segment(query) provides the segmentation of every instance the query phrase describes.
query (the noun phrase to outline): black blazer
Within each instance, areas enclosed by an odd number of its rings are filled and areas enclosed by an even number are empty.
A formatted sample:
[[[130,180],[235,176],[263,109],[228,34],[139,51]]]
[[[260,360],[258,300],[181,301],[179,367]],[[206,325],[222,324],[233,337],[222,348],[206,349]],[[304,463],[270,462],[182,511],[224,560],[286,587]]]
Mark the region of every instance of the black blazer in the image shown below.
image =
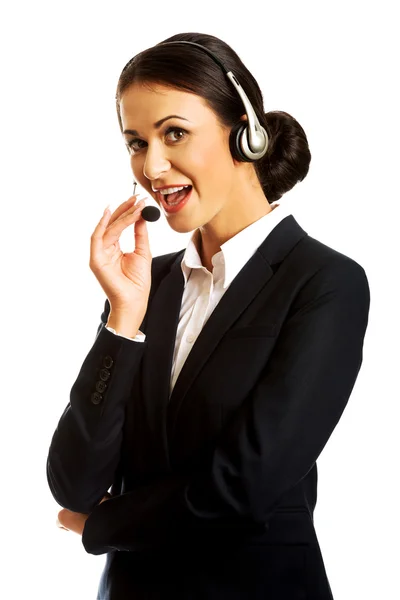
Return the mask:
[[[356,262],[308,235],[291,214],[276,226],[237,275],[204,326],[188,356],[169,400],[170,373],[184,282],[180,264],[185,250],[153,258],[151,290],[146,314],[140,329],[147,335],[144,343],[130,341],[105,330],[110,307],[107,299],[96,338],[71,389],[70,399],[52,439],[47,462],[48,484],[57,503],[71,510],[90,514],[81,539],[86,550],[93,554],[108,553],[98,599],[163,598],[212,598],[327,599],[332,597],[313,522],[317,493],[317,459],[336,426],[350,396],[362,362],[363,342],[368,320],[370,293],[364,269]],[[111,485],[112,499],[97,505]]]

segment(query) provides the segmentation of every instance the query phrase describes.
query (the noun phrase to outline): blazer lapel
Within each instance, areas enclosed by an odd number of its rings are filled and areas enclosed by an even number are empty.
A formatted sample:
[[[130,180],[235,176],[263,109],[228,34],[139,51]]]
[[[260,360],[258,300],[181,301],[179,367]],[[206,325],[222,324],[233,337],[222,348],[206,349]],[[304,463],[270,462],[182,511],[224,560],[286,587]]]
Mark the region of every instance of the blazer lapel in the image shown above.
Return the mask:
[[[178,252],[169,272],[162,280],[154,296],[146,325],[146,338],[148,345],[142,364],[144,403],[147,417],[156,435],[155,439],[162,440],[160,460],[163,456],[168,468],[168,442],[171,438],[179,409],[194,380],[226,331],[230,328],[273,275],[272,265],[282,260],[294,246],[306,233],[290,214],[278,224],[267,237],[232,282],[201,331],[186,360],[179,375],[170,398],[169,393],[171,369],[184,285],[181,262],[185,250]]]
[[[159,450],[159,465],[169,470],[169,459],[168,442],[166,428],[166,414],[168,405],[170,381],[176,334],[184,288],[184,278],[181,267],[181,263],[185,250],[178,252],[169,272],[163,277],[151,302],[143,330],[146,334],[147,348],[143,355],[142,364],[142,390],[143,396],[142,409],[145,413],[149,427],[154,433],[153,443],[154,453]]]

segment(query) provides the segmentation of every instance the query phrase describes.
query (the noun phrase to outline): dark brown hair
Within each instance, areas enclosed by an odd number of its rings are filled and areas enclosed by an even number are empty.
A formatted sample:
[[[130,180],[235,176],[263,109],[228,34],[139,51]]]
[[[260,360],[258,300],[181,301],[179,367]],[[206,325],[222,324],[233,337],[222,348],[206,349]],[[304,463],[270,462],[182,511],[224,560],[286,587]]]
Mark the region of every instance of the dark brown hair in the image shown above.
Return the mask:
[[[228,70],[232,70],[246,93],[262,126],[266,129],[269,137],[269,144],[267,152],[264,157],[253,163],[258,178],[269,203],[273,203],[298,182],[303,180],[308,173],[311,156],[305,132],[301,126],[290,114],[280,111],[264,112],[262,93],[257,82],[238,56],[230,46],[215,36],[199,33],[179,33],[168,38],[163,41],[189,41],[199,43],[212,51],[222,62]],[[192,93],[204,98],[219,120],[221,124],[230,128],[237,123],[245,112],[244,106],[237,92],[218,64],[210,58],[207,53],[193,46],[186,47],[181,45],[161,46],[160,43],[141,52],[131,59],[124,68],[118,81],[116,96],[117,115],[121,132],[120,102],[124,91],[135,82],[160,84]]]

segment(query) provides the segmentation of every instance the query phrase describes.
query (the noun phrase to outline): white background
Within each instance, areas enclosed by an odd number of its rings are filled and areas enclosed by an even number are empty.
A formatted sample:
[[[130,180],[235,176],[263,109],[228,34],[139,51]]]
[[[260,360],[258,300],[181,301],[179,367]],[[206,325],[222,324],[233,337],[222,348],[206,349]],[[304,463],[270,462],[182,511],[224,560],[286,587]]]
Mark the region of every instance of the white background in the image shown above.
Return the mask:
[[[396,93],[399,51],[394,2],[218,2],[70,2],[12,2],[0,14],[1,272],[1,451],[3,488],[2,499],[2,599],[94,600],[105,556],[96,557],[85,553],[79,536],[57,529],[55,522],[59,507],[51,496],[45,474],[47,452],[54,429],[69,399],[69,391],[94,340],[104,303],[104,293],[88,266],[90,236],[108,202],[113,210],[132,194],[132,174],[117,122],[114,97],[119,74],[130,57],[178,32],[196,31],[216,35],[232,46],[258,81],[264,94],[265,110],[283,110],[293,115],[305,129],[313,158],[308,176],[282,199],[307,233],[359,262],[365,268],[371,288],[371,307],[362,368],[345,412],[318,461],[319,483],[315,525],[335,600],[399,599],[399,566],[398,421],[398,288],[399,259],[398,236],[399,97]],[[162,218],[148,227],[153,257],[185,247],[190,235],[174,233]],[[124,250],[133,250],[133,228],[123,233]]]

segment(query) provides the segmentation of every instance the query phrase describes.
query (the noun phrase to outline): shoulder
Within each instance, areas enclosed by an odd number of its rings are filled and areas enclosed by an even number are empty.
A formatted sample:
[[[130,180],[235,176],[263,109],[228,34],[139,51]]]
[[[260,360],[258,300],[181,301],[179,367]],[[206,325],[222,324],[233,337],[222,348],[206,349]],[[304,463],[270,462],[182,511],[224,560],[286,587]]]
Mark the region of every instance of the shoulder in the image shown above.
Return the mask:
[[[300,304],[321,300],[323,298],[341,304],[350,303],[368,312],[370,301],[370,290],[367,275],[363,266],[354,259],[323,243],[307,234],[295,248],[295,263],[307,265],[305,270],[307,274],[304,278],[297,299]]]
[[[323,269],[325,273],[331,270],[353,273],[358,273],[365,276],[365,270],[356,260],[332,247],[325,244],[319,240],[307,234],[296,247],[297,258],[302,260],[317,270]]]
[[[339,286],[354,278],[358,281],[368,286],[368,280],[365,270],[362,265],[353,258],[313,237],[303,230],[304,234],[294,246],[285,259],[286,266],[291,272],[295,271],[297,274],[297,283],[302,287],[312,280],[322,281],[330,279],[332,282],[336,281]]]

